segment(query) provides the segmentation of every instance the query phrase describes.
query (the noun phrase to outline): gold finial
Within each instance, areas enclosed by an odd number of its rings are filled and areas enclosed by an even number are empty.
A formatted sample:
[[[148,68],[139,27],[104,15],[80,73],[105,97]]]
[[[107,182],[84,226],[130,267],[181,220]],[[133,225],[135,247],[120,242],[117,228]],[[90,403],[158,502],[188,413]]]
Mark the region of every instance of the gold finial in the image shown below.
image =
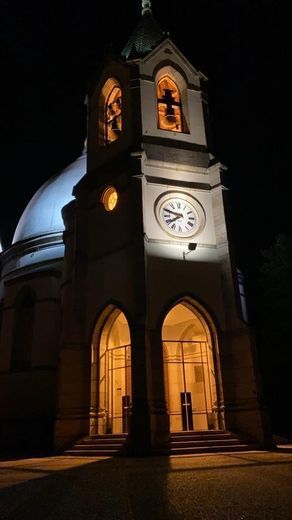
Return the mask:
[[[142,15],[146,14],[147,13],[152,13],[151,5],[151,1],[149,0],[142,0]]]

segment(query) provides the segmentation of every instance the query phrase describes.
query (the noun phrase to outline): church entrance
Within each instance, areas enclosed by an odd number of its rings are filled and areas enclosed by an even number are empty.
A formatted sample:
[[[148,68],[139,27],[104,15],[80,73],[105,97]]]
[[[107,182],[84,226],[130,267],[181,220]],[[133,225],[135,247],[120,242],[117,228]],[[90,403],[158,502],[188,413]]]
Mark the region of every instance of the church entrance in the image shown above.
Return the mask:
[[[210,330],[205,320],[201,314],[187,303],[179,303],[170,310],[164,321],[162,331],[165,389],[170,421],[170,431],[205,430],[218,429],[216,380],[214,366],[213,353]]]
[[[127,320],[123,312],[115,308],[106,321],[102,329],[99,345],[98,376],[97,380],[98,388],[98,434],[115,434],[128,433],[129,429],[129,422],[131,411],[131,354],[130,333]]]

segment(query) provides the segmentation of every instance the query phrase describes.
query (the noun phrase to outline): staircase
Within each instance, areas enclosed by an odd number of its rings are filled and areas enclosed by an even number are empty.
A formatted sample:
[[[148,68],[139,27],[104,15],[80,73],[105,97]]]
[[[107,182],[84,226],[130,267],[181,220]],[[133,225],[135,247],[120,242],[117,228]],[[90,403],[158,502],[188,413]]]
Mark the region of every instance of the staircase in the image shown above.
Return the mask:
[[[223,430],[203,430],[197,431],[172,432],[170,436],[170,450],[159,450],[153,454],[162,455],[188,455],[212,453],[246,451],[260,449],[259,445],[252,444],[233,433]],[[77,457],[82,456],[87,456],[96,457],[105,456],[109,457],[125,455],[126,451],[125,447],[127,436],[126,434],[106,434],[104,435],[94,435],[85,437],[77,442],[69,449],[64,452],[64,455],[69,455]]]
[[[69,449],[64,452],[64,455],[79,456],[91,456],[95,457],[100,456],[115,456],[124,454],[125,448],[125,443],[127,438],[127,434],[107,434],[105,435],[94,435],[85,437],[77,442]]]
[[[248,443],[248,442],[235,434],[224,430],[203,430],[199,431],[188,431],[171,433],[170,440],[170,447],[169,454],[172,455],[200,454],[226,452],[247,451],[255,449],[260,449],[258,445]]]

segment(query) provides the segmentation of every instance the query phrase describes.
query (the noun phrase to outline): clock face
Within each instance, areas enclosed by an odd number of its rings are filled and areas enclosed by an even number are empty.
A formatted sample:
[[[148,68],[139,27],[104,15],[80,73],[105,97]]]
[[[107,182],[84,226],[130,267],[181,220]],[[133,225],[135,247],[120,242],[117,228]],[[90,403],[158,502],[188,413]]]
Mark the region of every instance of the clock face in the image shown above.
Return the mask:
[[[160,204],[157,215],[159,223],[166,231],[172,235],[180,237],[185,237],[192,236],[198,230],[199,224],[199,217],[194,205],[190,202],[191,197],[184,198],[182,193],[182,196],[176,197],[168,197]]]
[[[118,194],[116,190],[113,186],[108,186],[104,191],[101,197],[101,201],[106,211],[113,211],[115,208],[117,204],[118,200]]]

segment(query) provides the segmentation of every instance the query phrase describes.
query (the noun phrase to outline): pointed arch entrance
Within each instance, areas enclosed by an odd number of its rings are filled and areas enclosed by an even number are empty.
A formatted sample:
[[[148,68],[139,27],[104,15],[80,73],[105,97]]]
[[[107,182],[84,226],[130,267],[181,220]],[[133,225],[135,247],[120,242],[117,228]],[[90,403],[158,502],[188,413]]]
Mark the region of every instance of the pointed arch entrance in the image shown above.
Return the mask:
[[[106,319],[103,312],[103,319],[98,320],[93,337],[92,360],[91,417],[90,433],[113,434],[128,433],[129,429],[129,422],[131,410],[131,397],[132,393],[131,374],[131,350],[130,329],[125,315],[120,309],[112,307],[106,311],[107,316]]]
[[[165,389],[170,421],[170,431],[176,431],[218,429],[218,411],[217,384],[214,360],[214,333],[201,313],[188,302],[182,301],[174,306],[165,317],[162,328],[163,356]]]

